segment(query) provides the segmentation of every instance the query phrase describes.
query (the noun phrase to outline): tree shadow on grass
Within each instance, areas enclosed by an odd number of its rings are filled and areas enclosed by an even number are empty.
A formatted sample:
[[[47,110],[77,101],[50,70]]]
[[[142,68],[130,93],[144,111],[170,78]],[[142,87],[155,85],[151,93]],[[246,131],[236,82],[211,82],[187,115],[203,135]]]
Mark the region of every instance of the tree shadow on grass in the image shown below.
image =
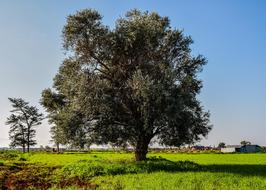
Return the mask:
[[[202,171],[215,172],[220,172],[231,173],[240,175],[245,176],[257,176],[266,177],[266,165],[260,165],[242,164],[231,164],[227,165],[223,164],[225,165],[208,165],[202,166]]]
[[[259,176],[266,177],[266,165],[244,164],[219,164],[205,165],[201,165],[191,161],[178,161],[176,162],[161,158],[155,158],[144,161],[146,162],[137,163],[137,167],[142,171],[147,172],[154,172],[158,171],[173,172],[214,172],[212,173],[218,172],[231,173],[240,175],[245,176]]]
[[[179,161],[175,162],[162,158],[150,158],[146,160],[139,162],[126,162],[122,161],[116,162],[110,162],[102,160],[94,160],[86,161],[88,160],[81,161],[64,166],[61,170],[61,178],[77,177],[81,179],[90,179],[95,176],[112,175],[134,174],[143,173],[149,173],[162,171],[167,172],[220,172],[231,173],[248,176],[266,176],[266,165],[200,165],[194,162],[188,161]]]
[[[180,161],[176,162],[161,158],[160,159],[154,158],[153,159],[149,159],[145,161],[135,163],[135,167],[137,167],[139,172],[149,172],[164,171],[169,172],[188,171],[200,171],[202,168],[202,166],[194,162],[188,161]]]

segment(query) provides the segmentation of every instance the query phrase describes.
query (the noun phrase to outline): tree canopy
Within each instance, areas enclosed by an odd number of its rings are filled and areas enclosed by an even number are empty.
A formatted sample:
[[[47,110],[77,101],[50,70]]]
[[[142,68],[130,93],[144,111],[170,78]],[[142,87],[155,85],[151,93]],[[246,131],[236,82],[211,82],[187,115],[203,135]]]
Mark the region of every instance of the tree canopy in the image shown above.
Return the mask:
[[[192,56],[190,46],[193,42],[191,37],[183,35],[183,31],[171,27],[169,18],[161,16],[154,12],[142,12],[136,9],[127,12],[125,16],[118,19],[114,28],[110,28],[102,23],[102,17],[96,10],[86,9],[69,16],[63,30],[63,46],[68,56],[61,65],[57,74],[54,79],[54,84],[52,89],[43,90],[42,103],[49,113],[50,121],[56,125],[68,140],[79,138],[80,133],[84,142],[100,144],[106,144],[110,143],[117,146],[131,146],[135,148],[136,161],[145,159],[150,141],[155,138],[159,144],[170,146],[179,146],[196,142],[208,134],[211,129],[209,122],[209,112],[205,111],[197,97],[202,87],[202,81],[198,78],[198,74],[206,63],[206,59],[202,55]]]

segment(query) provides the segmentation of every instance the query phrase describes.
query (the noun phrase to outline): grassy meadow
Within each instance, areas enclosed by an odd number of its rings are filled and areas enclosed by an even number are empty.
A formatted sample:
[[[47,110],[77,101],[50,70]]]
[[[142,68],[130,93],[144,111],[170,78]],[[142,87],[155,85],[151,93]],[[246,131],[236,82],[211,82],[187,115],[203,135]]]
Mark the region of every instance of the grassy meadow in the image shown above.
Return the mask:
[[[136,189],[173,190],[177,189],[194,190],[200,190],[255,189],[266,189],[266,154],[262,153],[254,154],[238,154],[192,153],[188,154],[184,153],[149,153],[147,162],[135,162],[133,153],[115,152],[68,153],[59,154],[40,152],[35,152],[27,154],[23,154],[9,151],[0,153],[0,189],[23,189],[83,189],[130,190]]]

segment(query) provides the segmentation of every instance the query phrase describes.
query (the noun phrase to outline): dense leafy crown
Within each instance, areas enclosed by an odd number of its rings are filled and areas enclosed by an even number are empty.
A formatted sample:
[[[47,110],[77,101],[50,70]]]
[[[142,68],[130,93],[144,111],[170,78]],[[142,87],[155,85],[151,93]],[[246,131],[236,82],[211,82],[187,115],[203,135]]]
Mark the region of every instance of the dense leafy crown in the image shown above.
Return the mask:
[[[59,71],[54,80],[54,91],[48,89],[44,91],[42,103],[50,114],[51,122],[55,123],[62,133],[73,139],[78,134],[82,133],[86,142],[92,142],[101,144],[110,143],[117,145],[131,145],[136,147],[149,142],[154,138],[161,144],[175,146],[194,142],[207,135],[211,128],[209,124],[209,113],[204,111],[196,97],[202,87],[202,83],[197,77],[206,61],[202,56],[192,57],[190,47],[192,39],[183,35],[182,31],[170,27],[170,20],[155,13],[142,12],[137,10],[130,10],[125,17],[118,19],[114,28],[110,29],[102,23],[102,16],[95,10],[86,9],[68,17],[67,22],[63,30],[64,47],[69,56],[60,67]]]

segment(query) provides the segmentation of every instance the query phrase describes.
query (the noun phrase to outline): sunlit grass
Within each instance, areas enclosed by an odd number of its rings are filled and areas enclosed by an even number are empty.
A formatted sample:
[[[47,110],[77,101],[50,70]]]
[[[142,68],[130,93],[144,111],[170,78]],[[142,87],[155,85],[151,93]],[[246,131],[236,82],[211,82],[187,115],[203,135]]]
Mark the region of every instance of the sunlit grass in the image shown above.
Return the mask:
[[[209,164],[266,164],[266,154],[189,154],[167,153],[150,153],[147,157],[161,157],[173,161],[184,161],[188,160],[200,164],[208,165]],[[134,154],[130,153],[100,152],[94,152],[90,153],[81,153],[67,154],[37,153],[33,154],[25,155],[29,162],[34,163],[39,163],[51,165],[64,165],[70,163],[76,162],[82,160],[110,160],[114,161],[123,159],[132,160],[134,159]]]
[[[7,180],[7,174],[13,176],[11,185],[15,190],[22,182],[33,187],[43,188],[43,184],[47,183],[46,187],[51,187],[51,189],[83,189],[80,187],[103,189],[114,189],[129,190],[137,189],[172,190],[176,189],[193,190],[209,190],[214,189],[218,190],[241,189],[266,189],[266,154],[261,153],[257,154],[197,154],[163,153],[148,153],[148,161],[140,162],[134,162],[134,153],[108,152],[93,152],[89,153],[67,153],[59,154],[55,153],[35,152],[23,154],[12,152],[0,153],[0,180]]]
[[[100,152],[95,152],[91,153],[72,153],[59,154],[53,153],[46,154],[48,153],[38,154],[31,154],[27,156],[29,162],[32,163],[38,163],[57,166],[62,166],[71,163],[81,161],[100,160],[112,160],[112,161],[124,159],[133,159],[133,154],[126,153],[120,154],[122,153],[104,152],[106,153]]]
[[[266,180],[264,177],[252,176],[243,176],[235,174],[229,173],[222,173],[200,172],[179,172],[175,173],[161,172],[155,172],[157,173],[141,174],[132,174],[122,175],[103,177],[98,177],[93,179],[95,183],[99,185],[99,189],[104,190],[113,190],[117,189],[130,190],[143,190],[147,189],[156,190],[221,190],[230,190],[235,189],[240,190],[253,190],[266,189]]]
[[[259,153],[253,154],[177,154],[163,153],[159,153],[157,154],[149,154],[152,155],[160,156],[167,159],[168,159],[172,161],[182,161],[187,160],[195,162],[199,164],[266,164],[266,154]]]

